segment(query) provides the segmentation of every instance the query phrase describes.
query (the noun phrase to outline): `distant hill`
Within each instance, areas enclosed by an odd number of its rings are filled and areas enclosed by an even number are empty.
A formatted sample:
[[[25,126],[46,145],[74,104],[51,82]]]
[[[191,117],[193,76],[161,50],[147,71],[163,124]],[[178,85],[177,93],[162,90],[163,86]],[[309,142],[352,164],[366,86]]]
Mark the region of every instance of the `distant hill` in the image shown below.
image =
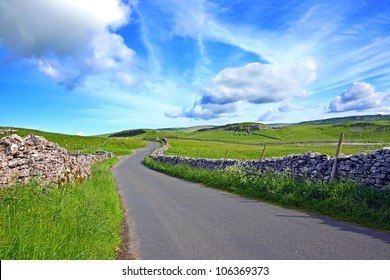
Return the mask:
[[[319,120],[307,121],[294,124],[290,124],[293,125],[298,125],[307,124],[318,125],[333,124],[337,124],[345,122],[366,121],[389,121],[390,119],[390,115],[383,115],[377,114],[379,115],[368,115],[356,116],[342,117],[325,119]]]
[[[268,126],[262,123],[252,122],[244,122],[242,123],[238,123],[228,124],[220,126],[217,126],[210,128],[199,129],[198,132],[213,130],[217,130],[234,131],[252,131],[261,130],[269,128]]]
[[[390,115],[381,115],[367,115],[343,117],[324,119],[294,123],[285,123],[265,124],[257,122],[250,122],[234,123],[217,126],[215,125],[208,125],[185,127],[171,127],[155,129],[132,129],[104,135],[110,137],[131,137],[146,134],[143,136],[152,136],[148,134],[156,133],[160,134],[165,132],[170,133],[187,133],[221,131],[233,131],[236,133],[244,133],[251,134],[261,130],[274,129],[292,126],[303,125],[331,125],[344,124],[356,122],[388,121],[390,121]]]
[[[185,132],[189,133],[197,131],[204,129],[211,129],[217,126],[209,125],[204,125],[202,126],[197,126],[187,127],[169,128],[161,128],[156,130],[160,131],[164,131],[179,132]]]
[[[148,132],[148,130],[144,129],[135,129],[133,130],[127,130],[118,132],[108,135],[108,137],[129,137],[136,136],[144,134]]]

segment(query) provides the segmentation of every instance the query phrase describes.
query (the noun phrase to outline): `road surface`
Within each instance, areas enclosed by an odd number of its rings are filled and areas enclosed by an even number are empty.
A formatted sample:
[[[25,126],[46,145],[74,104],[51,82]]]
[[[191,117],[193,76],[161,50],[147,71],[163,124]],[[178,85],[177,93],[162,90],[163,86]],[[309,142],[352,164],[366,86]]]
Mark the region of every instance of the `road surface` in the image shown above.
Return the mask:
[[[216,190],[168,176],[151,170],[142,165],[142,159],[159,144],[150,142],[148,147],[124,158],[112,169],[127,212],[127,221],[131,230],[132,250],[140,259],[261,259],[383,259],[390,260],[390,234],[371,230],[321,216],[303,213],[278,207]]]

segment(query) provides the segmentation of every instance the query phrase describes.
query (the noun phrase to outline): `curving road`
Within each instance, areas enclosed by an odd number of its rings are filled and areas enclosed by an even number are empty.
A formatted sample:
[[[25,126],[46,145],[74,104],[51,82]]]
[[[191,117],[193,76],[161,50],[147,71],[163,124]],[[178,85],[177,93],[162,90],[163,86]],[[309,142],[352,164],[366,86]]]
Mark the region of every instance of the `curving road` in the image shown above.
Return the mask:
[[[136,151],[132,156],[124,158],[112,169],[127,212],[127,221],[131,230],[132,250],[141,259],[385,259],[390,260],[390,234],[375,231],[320,216],[285,209],[180,180],[151,170],[142,165],[142,159],[153,149],[157,147],[158,143],[150,143],[146,149]]]

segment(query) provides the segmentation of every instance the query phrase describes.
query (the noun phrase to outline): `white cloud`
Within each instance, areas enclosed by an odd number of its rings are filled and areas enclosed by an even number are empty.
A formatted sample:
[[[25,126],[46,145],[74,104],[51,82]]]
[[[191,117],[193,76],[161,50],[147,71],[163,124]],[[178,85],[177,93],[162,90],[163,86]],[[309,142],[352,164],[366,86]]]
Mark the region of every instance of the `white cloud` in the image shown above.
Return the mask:
[[[94,35],[92,39],[92,54],[87,60],[88,64],[95,70],[102,70],[115,69],[122,65],[130,65],[132,62],[135,55],[135,52],[126,46],[122,37],[116,34],[105,32]]]
[[[383,102],[388,99],[390,95],[383,93],[379,92],[375,92],[375,87],[370,84],[362,82],[354,82],[350,88],[342,92],[341,95],[337,96],[330,102],[329,107],[329,112],[334,113],[338,112],[353,111],[363,111],[369,109],[380,108]]]
[[[54,64],[56,63],[49,60],[36,59],[36,60],[31,61],[36,64],[40,70],[42,72],[54,79],[58,79],[60,77],[60,73],[55,65]]]
[[[288,100],[287,100],[276,109],[272,109],[266,112],[266,113],[259,117],[258,121],[273,121],[280,120],[282,117],[282,113],[287,113],[287,112],[304,110],[305,108],[304,106],[300,106],[294,105]]]
[[[236,111],[238,102],[243,102],[255,104],[274,103],[283,101],[293,97],[304,97],[308,94],[306,88],[316,77],[316,62],[311,58],[305,58],[295,63],[287,64],[271,64],[251,63],[239,68],[227,68],[218,73],[209,83],[199,90],[199,96],[190,110],[183,109],[181,113],[167,114],[167,116],[178,116],[192,118],[210,119],[228,115],[230,115]]]
[[[307,58],[293,64],[271,64],[251,63],[239,68],[227,68],[223,70],[214,77],[209,84],[203,88],[203,96],[201,102],[203,104],[211,103],[218,104],[223,104],[241,101],[257,104],[279,102],[291,97],[303,97],[307,95],[306,87],[316,78],[316,65],[313,59]]]
[[[380,110],[376,113],[381,114],[390,114],[390,106],[386,106],[388,107],[384,107],[380,108]]]
[[[87,135],[83,132],[78,132],[77,135],[80,136],[85,136]]]
[[[26,58],[33,63],[44,73],[57,81],[66,85],[70,88],[74,87],[87,75],[102,71],[111,72],[114,79],[119,68],[130,73],[130,66],[135,55],[134,51],[126,46],[122,37],[112,32],[128,23],[131,10],[129,4],[125,4],[119,0],[102,0],[98,1],[90,0],[77,1],[67,0],[42,0],[38,1],[20,0],[9,1],[5,0],[0,0],[0,44],[6,45],[12,58]]]
[[[54,1],[48,0],[33,1],[27,0],[16,0],[10,1],[4,0],[0,0],[0,34],[3,42],[15,52],[21,55],[45,55],[51,52],[65,55],[77,53],[81,50],[85,50],[88,46],[91,35],[104,32],[108,29],[115,29],[127,23],[128,18],[130,11],[129,7],[125,5],[118,0],[103,0],[99,1],[89,0],[80,1],[64,0],[58,0]]]
[[[207,22],[208,17],[212,17],[206,10],[207,1],[201,0],[192,0],[182,1],[170,0],[170,7],[172,11],[175,24],[173,28],[173,34],[181,36],[193,36],[196,38],[205,26]]]
[[[266,112],[266,113],[259,117],[258,121],[275,121],[281,118],[281,115],[279,111],[273,109]]]
[[[284,113],[284,112],[297,111],[304,110],[305,108],[304,106],[300,106],[294,105],[288,100],[284,102],[278,109],[279,112]]]
[[[225,104],[200,104],[198,100],[191,109],[184,109],[180,112],[176,111],[167,111],[165,114],[166,117],[172,118],[176,118],[181,117],[190,118],[198,120],[200,119],[205,120],[209,120],[218,118],[223,117],[231,116],[237,109],[236,105],[231,103]]]

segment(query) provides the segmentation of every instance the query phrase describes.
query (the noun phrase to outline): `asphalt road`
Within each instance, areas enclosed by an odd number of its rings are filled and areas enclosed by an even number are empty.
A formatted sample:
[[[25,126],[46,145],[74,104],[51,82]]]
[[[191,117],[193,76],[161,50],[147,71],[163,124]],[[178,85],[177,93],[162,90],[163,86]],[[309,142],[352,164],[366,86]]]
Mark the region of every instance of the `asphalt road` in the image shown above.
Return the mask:
[[[127,213],[133,252],[141,259],[309,259],[390,259],[390,234],[375,231],[331,219],[326,217],[293,211],[219,191],[196,184],[186,182],[151,170],[142,165],[142,159],[159,144],[151,142],[146,149],[136,151],[132,156],[123,158],[113,170]]]

